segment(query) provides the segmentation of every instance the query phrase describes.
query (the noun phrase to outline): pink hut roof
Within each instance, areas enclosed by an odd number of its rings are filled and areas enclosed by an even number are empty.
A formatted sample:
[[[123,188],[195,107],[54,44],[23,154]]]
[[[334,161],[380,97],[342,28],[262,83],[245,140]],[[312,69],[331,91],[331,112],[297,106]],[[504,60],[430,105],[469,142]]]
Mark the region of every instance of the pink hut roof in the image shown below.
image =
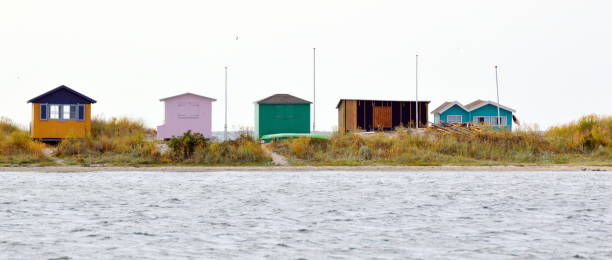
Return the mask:
[[[173,99],[189,95],[192,96],[198,97],[204,99],[210,100],[214,102],[216,99],[204,96],[191,93],[188,92],[183,94],[173,96],[160,99],[160,101],[164,101]]]

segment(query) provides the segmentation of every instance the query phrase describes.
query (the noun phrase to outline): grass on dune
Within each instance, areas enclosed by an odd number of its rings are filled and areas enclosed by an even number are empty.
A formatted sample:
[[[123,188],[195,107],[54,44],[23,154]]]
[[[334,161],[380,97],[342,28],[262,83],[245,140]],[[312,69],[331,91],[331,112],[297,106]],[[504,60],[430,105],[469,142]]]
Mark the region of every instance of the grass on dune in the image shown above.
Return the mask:
[[[168,142],[171,149],[169,156],[165,159],[170,162],[179,162],[185,164],[225,165],[243,165],[264,164],[268,163],[271,159],[264,151],[258,141],[253,138],[247,131],[242,131],[237,139],[218,142],[212,142],[201,135],[202,134],[187,132],[182,136],[173,138]]]
[[[424,133],[416,133],[409,129],[399,129],[394,133],[379,133],[367,136],[352,134],[335,133],[330,140],[304,138],[290,139],[273,142],[272,146],[275,151],[286,156],[293,165],[511,165],[563,164],[612,165],[612,117],[589,115],[567,124],[551,128],[547,131],[540,132],[525,128],[510,132],[485,131],[471,134],[442,134],[429,129]],[[90,136],[84,139],[67,138],[58,144],[54,155],[67,164],[96,165],[270,165],[270,159],[257,140],[244,131],[236,140],[220,141],[211,141],[198,134],[188,132],[167,142],[155,140],[156,130],[146,128],[141,121],[119,118],[103,119],[97,118],[92,121],[92,130]],[[7,119],[0,119],[0,165],[48,164],[53,163],[43,152],[50,146],[31,140],[29,133]],[[166,144],[168,149],[162,149]]]
[[[566,125],[555,127],[543,133],[528,129],[522,129],[512,132],[501,132],[489,130],[471,134],[443,134],[430,130],[423,134],[417,134],[408,129],[399,129],[393,134],[379,133],[369,136],[335,133],[329,141],[304,138],[282,140],[273,144],[274,150],[292,159],[295,164],[306,164],[313,162],[317,165],[356,165],[375,164],[398,165],[495,165],[518,164],[587,164],[612,165],[612,117],[595,116],[591,115]]]
[[[100,118],[96,118],[92,120],[92,127],[90,137],[83,139],[67,138],[58,144],[55,155],[65,160],[66,162],[76,164],[117,164],[126,165],[150,164],[158,162],[161,156],[161,154],[153,137],[155,134],[154,130],[147,129],[141,121],[133,120],[126,118],[112,118],[107,120]]]
[[[4,118],[0,118],[0,164],[5,165],[16,165],[48,162],[49,160],[44,154],[45,144],[32,140],[28,132],[18,127],[15,123],[8,119]]]
[[[612,155],[612,116],[605,116],[589,115],[583,117],[576,121],[564,125],[553,127],[546,132],[546,135],[552,144],[559,152],[572,153],[599,153],[605,155]]]
[[[181,136],[173,138],[167,142],[155,140],[156,131],[145,127],[143,123],[125,118],[112,118],[108,120],[97,118],[92,121],[92,128],[91,135],[85,139],[76,139],[72,138],[64,139],[57,147],[55,155],[71,164],[92,165],[227,165],[260,164],[268,162],[269,158],[264,152],[257,141],[245,132],[238,139],[221,142],[211,142],[200,134],[188,132]],[[164,144],[168,146],[167,152],[160,149]]]

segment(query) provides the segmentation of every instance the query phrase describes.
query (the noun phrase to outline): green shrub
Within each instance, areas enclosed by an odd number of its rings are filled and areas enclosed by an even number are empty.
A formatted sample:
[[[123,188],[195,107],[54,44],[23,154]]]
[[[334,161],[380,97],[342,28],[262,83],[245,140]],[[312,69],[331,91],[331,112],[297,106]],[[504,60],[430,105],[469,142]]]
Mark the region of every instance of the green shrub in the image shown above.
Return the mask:
[[[178,162],[201,164],[210,164],[214,165],[219,164],[230,164],[232,165],[239,164],[263,163],[272,160],[264,151],[259,143],[246,131],[242,131],[236,139],[219,142],[206,142],[204,145],[195,143],[192,155],[187,157],[177,158]],[[181,149],[178,149],[179,153],[185,150]]]
[[[206,147],[208,141],[202,134],[198,133],[193,133],[189,130],[182,135],[178,137],[174,137],[168,142],[168,146],[169,146],[173,153],[177,158],[182,160],[191,158],[193,155],[195,150],[199,148],[202,149]]]

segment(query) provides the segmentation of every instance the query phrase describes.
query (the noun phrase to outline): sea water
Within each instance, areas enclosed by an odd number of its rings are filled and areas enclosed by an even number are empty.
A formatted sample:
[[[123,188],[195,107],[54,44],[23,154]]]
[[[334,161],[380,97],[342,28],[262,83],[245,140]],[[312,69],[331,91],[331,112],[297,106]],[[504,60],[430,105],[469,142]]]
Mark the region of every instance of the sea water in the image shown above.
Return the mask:
[[[612,172],[207,172],[201,173],[147,172],[22,173],[1,172],[0,177],[0,259],[323,259],[516,259],[584,258],[601,259],[612,258]]]

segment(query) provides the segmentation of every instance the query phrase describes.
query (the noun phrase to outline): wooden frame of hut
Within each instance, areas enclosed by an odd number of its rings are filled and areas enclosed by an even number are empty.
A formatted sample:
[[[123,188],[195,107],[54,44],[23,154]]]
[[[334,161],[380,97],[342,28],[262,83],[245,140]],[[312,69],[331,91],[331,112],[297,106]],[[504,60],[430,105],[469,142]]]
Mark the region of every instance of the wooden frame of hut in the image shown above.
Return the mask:
[[[414,128],[416,125],[416,112],[417,101],[411,101],[372,100],[341,99],[336,107],[338,110],[338,132],[344,132],[367,131],[391,131],[398,127]],[[418,114],[419,128],[427,127],[428,123],[428,105],[431,101],[418,101]]]

